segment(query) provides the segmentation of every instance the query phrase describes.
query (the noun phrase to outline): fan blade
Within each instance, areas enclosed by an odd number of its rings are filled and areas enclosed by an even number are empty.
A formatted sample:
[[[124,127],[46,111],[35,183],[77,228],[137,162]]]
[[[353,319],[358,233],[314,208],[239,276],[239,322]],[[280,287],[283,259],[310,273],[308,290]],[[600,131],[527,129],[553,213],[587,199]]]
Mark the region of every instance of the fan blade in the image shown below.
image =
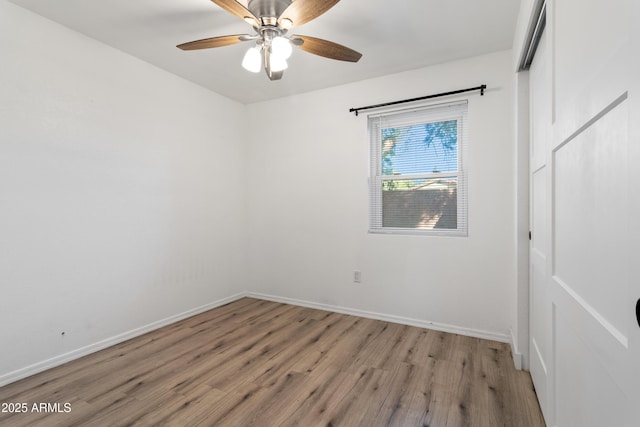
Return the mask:
[[[260,22],[258,18],[244,6],[235,0],[210,0],[228,12],[244,20],[250,24],[255,27],[260,27]]]
[[[295,35],[291,37],[293,40],[295,45],[306,52],[332,59],[351,62],[357,62],[362,56],[362,54],[356,51],[341,45],[326,40],[308,36]],[[303,40],[301,45],[297,40]]]
[[[297,26],[299,26],[316,18],[324,13],[340,1],[338,0],[295,0],[289,5],[278,19],[278,23],[283,28],[288,29]]]
[[[232,35],[209,38],[185,43],[178,45],[177,47],[183,50],[195,50],[202,49],[213,48],[231,45],[239,43],[246,37],[252,37],[244,34],[238,35]]]

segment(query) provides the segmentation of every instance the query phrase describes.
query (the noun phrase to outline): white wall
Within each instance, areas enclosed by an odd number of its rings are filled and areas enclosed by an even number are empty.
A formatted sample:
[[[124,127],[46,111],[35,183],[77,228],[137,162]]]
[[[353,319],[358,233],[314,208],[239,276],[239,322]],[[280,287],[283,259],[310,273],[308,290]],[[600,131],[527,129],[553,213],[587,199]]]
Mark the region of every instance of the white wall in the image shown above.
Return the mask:
[[[0,333],[5,352],[0,352],[0,385],[246,292],[420,324],[505,340],[515,321],[515,162],[513,98],[514,82],[510,51],[459,61],[249,106],[240,105],[15,6],[0,0],[0,50],[3,54],[0,81]],[[467,160],[470,210],[468,238],[368,235],[368,147],[365,114],[355,118],[348,108],[482,84],[490,86],[485,96],[469,94],[469,150]],[[363,284],[352,284],[353,270],[362,270]]]
[[[0,70],[0,293],[0,384],[99,346],[102,342],[231,296],[244,288],[244,189],[243,173],[244,143],[242,106],[6,2],[0,0],[0,51],[2,55]]]
[[[515,160],[513,98],[514,76],[510,50],[489,55],[440,65],[248,106],[250,126],[248,156],[249,245],[250,289],[265,295],[394,316],[420,323],[436,322],[440,327],[507,340],[515,321]],[[469,238],[374,235],[367,233],[368,211],[368,150],[366,113],[356,117],[348,112],[348,108],[474,86],[486,83],[489,89],[484,96],[469,94],[469,151],[465,160],[468,171],[469,205]],[[362,270],[362,284],[352,284],[353,270]]]

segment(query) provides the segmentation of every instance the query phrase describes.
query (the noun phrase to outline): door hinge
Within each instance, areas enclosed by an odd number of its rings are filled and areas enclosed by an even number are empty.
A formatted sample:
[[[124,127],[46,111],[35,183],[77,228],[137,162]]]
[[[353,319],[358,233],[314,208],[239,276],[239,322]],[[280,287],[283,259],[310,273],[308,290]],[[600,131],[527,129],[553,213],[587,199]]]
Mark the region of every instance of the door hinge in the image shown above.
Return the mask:
[[[530,242],[532,238],[532,233],[530,230],[528,235]]]

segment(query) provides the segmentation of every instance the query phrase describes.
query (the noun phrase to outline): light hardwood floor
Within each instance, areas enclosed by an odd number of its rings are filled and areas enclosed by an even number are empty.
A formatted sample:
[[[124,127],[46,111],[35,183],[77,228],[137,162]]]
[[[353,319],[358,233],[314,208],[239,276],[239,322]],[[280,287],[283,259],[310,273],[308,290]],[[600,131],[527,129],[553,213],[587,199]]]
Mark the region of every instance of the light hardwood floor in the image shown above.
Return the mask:
[[[248,298],[234,302],[1,388],[0,403],[27,403],[30,414],[0,414],[0,426],[78,426],[155,425],[180,426],[197,425],[222,426],[545,426],[528,373],[514,370],[508,345],[501,343],[346,315]],[[69,413],[30,412],[34,403],[59,403],[63,412],[65,403],[71,404]]]

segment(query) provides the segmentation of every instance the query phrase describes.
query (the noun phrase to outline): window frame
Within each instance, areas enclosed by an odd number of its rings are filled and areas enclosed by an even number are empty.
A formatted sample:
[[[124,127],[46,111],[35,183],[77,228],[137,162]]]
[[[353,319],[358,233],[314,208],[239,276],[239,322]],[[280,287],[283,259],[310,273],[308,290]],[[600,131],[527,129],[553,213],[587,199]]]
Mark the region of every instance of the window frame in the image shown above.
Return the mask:
[[[467,128],[468,116],[468,99],[451,102],[435,104],[424,104],[404,109],[387,110],[373,114],[367,116],[370,155],[369,198],[369,220],[368,233],[373,234],[397,234],[435,236],[453,236],[468,237],[468,196],[466,176],[464,161],[468,136]],[[457,171],[452,172],[424,173],[393,175],[382,175],[382,129],[381,118],[388,117],[397,117],[408,113],[420,114],[420,116],[406,122],[401,126],[408,126],[457,120]],[[394,181],[424,179],[440,179],[444,178],[457,178],[456,199],[457,229],[436,229],[393,227],[383,227],[383,205],[382,201],[383,183],[387,181]]]

